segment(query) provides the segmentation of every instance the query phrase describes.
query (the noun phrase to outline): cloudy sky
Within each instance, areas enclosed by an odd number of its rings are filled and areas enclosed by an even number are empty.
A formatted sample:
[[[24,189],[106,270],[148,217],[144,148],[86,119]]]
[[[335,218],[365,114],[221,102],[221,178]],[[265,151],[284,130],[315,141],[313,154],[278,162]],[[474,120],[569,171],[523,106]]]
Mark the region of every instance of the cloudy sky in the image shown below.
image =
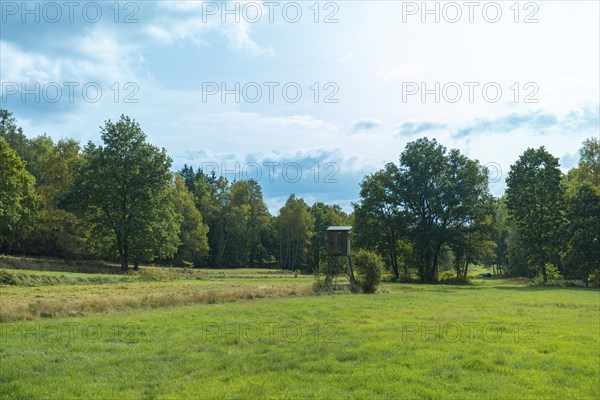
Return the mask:
[[[153,144],[167,149],[177,169],[185,163],[211,169],[232,179],[256,178],[261,182],[268,206],[275,213],[291,192],[312,201],[337,202],[347,209],[357,199],[361,177],[397,160],[407,142],[423,136],[433,137],[449,148],[456,148],[490,167],[491,188],[496,196],[502,193],[508,168],[526,148],[544,145],[559,158],[565,170],[577,164],[577,151],[585,137],[599,136],[600,77],[600,10],[598,1],[478,2],[408,2],[394,1],[272,2],[148,1],[126,2],[0,2],[0,55],[1,107],[12,111],[29,137],[45,133],[54,138],[73,137],[83,142],[99,142],[99,125],[124,113],[137,120]]]

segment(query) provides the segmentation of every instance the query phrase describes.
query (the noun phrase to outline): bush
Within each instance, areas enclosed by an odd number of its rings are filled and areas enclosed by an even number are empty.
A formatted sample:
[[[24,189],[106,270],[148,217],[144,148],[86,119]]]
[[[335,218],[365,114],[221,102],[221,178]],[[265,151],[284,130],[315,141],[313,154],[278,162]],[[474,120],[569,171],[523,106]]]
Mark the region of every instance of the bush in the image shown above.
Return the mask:
[[[546,263],[545,266],[548,281],[561,281],[564,279],[560,272],[556,266],[550,263]]]
[[[438,281],[440,282],[444,282],[451,281],[455,279],[456,279],[456,272],[452,270],[445,270],[447,271],[442,271],[438,273]]]
[[[9,285],[16,285],[18,284],[18,280],[15,274],[14,274],[3,269],[0,269],[0,284]]]
[[[364,250],[359,250],[353,257],[352,261],[356,272],[357,285],[362,289],[364,293],[374,293],[379,285],[380,284],[383,267],[383,262],[380,257],[380,256],[372,252]]]
[[[600,269],[595,269],[589,276],[588,283],[590,287],[600,288]]]

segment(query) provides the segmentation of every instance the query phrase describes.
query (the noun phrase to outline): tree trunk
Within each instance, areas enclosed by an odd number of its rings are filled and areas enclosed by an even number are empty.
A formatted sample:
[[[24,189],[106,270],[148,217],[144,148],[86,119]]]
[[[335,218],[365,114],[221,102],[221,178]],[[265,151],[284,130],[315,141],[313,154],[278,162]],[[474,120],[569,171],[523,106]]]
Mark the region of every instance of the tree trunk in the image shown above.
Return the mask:
[[[544,283],[547,283],[547,277],[546,266],[544,266],[546,265],[542,266],[542,270],[543,280]]]
[[[11,253],[12,248],[14,241],[16,229],[14,228],[12,228],[11,231],[11,239],[9,243],[7,255],[10,255]]]
[[[122,255],[121,258],[121,271],[127,271],[128,269],[128,258],[126,255]]]
[[[394,256],[394,258],[392,261],[392,266],[395,279],[399,279],[399,270],[397,260]]]
[[[434,282],[437,280],[438,272],[439,255],[441,250],[441,244],[438,244],[435,250],[434,256],[433,258],[429,280],[430,282]]]

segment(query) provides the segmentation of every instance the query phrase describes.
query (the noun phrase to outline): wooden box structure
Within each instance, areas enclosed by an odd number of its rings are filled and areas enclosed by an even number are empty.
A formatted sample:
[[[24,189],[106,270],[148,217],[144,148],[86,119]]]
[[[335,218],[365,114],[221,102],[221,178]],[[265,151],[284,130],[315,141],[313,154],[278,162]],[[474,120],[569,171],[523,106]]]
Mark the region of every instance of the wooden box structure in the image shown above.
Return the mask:
[[[331,256],[350,256],[350,230],[353,228],[350,226],[331,226],[327,228],[328,238],[328,254]]]

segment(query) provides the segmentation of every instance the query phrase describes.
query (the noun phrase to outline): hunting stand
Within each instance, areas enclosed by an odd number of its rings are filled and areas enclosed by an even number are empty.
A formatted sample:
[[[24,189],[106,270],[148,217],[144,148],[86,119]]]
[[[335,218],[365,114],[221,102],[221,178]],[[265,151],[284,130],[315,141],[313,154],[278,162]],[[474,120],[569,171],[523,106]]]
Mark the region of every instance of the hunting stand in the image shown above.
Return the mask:
[[[351,226],[331,226],[327,228],[328,240],[328,260],[326,276],[326,282],[330,283],[338,274],[342,273],[346,275],[351,286],[355,287],[355,280],[352,268],[350,254],[350,234]]]

